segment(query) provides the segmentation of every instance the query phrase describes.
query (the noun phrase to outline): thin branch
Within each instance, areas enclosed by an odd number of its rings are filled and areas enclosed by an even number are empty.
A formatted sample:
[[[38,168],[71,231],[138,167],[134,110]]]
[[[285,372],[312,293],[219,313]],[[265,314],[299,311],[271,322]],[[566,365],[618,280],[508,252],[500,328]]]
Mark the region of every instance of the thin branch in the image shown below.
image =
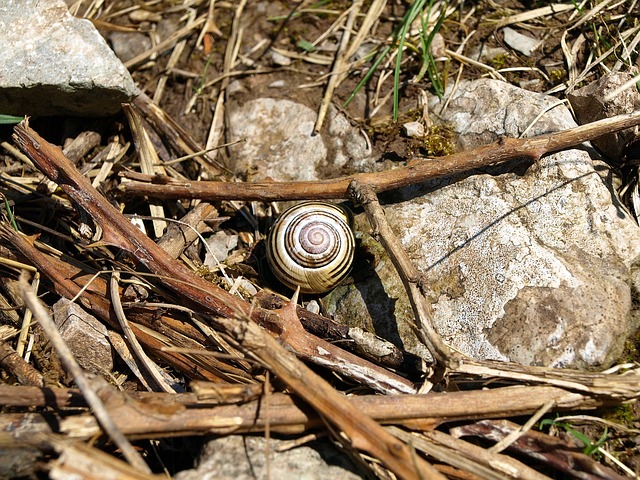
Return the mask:
[[[144,177],[137,175],[138,179],[145,178],[148,182],[132,181],[120,186],[127,194],[144,195],[159,198],[172,198],[212,200],[253,200],[272,201],[314,199],[344,199],[349,197],[348,189],[350,184],[354,180],[371,186],[375,192],[380,192],[421,183],[439,177],[452,175],[495,164],[520,158],[536,161],[545,155],[572,147],[601,136],[635,126],[640,124],[640,111],[605,119],[559,132],[523,139],[503,138],[489,145],[435,159],[413,158],[403,167],[383,172],[356,174],[331,180],[287,182],[242,182],[238,183],[207,181],[178,182],[166,177]]]
[[[269,413],[264,410],[262,385],[228,385],[203,382],[195,390],[199,393],[122,392],[110,389],[107,409],[125,434],[137,437],[172,436],[195,434],[223,433],[232,426],[235,432],[262,432],[269,426],[274,433],[298,434],[323,426],[321,417],[304,406],[292,395],[281,393],[271,393]],[[443,423],[459,422],[484,418],[499,418],[531,415],[540,410],[548,402],[554,402],[553,412],[570,412],[578,409],[590,410],[605,406],[609,407],[625,403],[626,398],[597,397],[548,386],[514,386],[490,389],[422,394],[388,395],[355,395],[344,398],[358,411],[384,424],[427,429],[432,429]],[[0,405],[16,407],[49,407],[56,410],[88,406],[77,389],[45,388],[22,386],[0,385]],[[74,424],[83,424],[83,435],[90,436],[99,430],[84,430],[88,423],[75,420]],[[162,416],[158,418],[158,409],[145,407],[173,405],[172,409],[164,407]],[[215,391],[215,395],[200,391]],[[224,392],[230,389],[234,390],[229,394]]]
[[[127,319],[120,300],[120,294],[118,285],[120,278],[119,272],[115,271],[111,273],[110,290],[112,305],[128,346],[131,352],[139,362],[140,365],[155,384],[156,388],[169,393],[175,393],[175,391],[162,376],[158,368],[147,356],[131,328]]]
[[[50,316],[29,285],[25,273],[20,276],[20,288],[25,302],[40,324],[59,356],[66,369],[73,377],[100,425],[121,451],[129,463],[138,470],[145,473],[151,473],[151,470],[113,421],[105,406],[91,386],[88,379],[59,332]]]
[[[215,315],[213,319],[216,326],[234,339],[253,356],[258,359],[303,399],[345,434],[354,447],[368,453],[378,459],[400,478],[444,478],[426,460],[415,458],[410,447],[387,432],[371,418],[361,413],[327,382],[301,362],[257,323],[277,329],[283,334],[286,327],[279,315],[253,306],[192,273],[188,268],[174,259],[123,217],[77,170],[59,149],[42,138],[24,121],[15,127],[14,138],[22,150],[26,152],[42,172],[55,182],[88,213],[104,231],[103,241],[131,253],[152,272],[158,275],[159,282],[176,292],[202,311]],[[337,355],[361,365],[365,361],[317,338],[314,350],[316,361],[331,360],[338,367],[333,356]],[[290,338],[306,345],[311,336],[304,331],[304,339],[294,333]]]
[[[355,180],[350,184],[350,196],[355,203],[363,206],[373,230],[372,236],[380,241],[389,255],[402,281],[411,303],[417,328],[417,334],[439,364],[449,368],[454,367],[461,361],[461,356],[445,344],[435,328],[431,304],[426,299],[423,292],[426,288],[422,275],[413,264],[400,242],[386,220],[384,212],[378,201],[376,193],[370,185],[364,185]]]

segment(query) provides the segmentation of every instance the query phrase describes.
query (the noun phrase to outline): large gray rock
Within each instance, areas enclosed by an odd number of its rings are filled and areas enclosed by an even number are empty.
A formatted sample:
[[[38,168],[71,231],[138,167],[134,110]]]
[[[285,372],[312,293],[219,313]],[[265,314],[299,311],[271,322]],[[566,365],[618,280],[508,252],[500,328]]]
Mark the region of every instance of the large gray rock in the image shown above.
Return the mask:
[[[513,360],[520,363],[566,367],[589,368],[607,366],[621,354],[625,340],[635,329],[631,291],[639,288],[633,275],[640,250],[640,229],[616,199],[602,176],[610,174],[605,164],[591,158],[585,150],[572,149],[548,156],[528,168],[522,162],[491,169],[491,173],[440,179],[421,186],[402,190],[386,198],[386,215],[415,264],[425,274],[431,287],[437,328],[448,344],[474,358]],[[442,118],[459,133],[464,148],[486,144],[501,136],[518,137],[538,115],[558,100],[488,79],[460,84]],[[363,282],[340,288],[330,295],[331,313],[353,326],[367,327],[379,335],[395,341],[414,353],[428,355],[413,333],[411,308],[391,263],[379,247],[367,240],[379,260],[375,272]],[[568,110],[561,105],[546,112],[528,133],[529,137],[576,126]],[[442,104],[434,99],[429,110],[436,113]]]
[[[134,98],[139,93],[129,73],[90,22],[70,16],[63,0],[1,0],[0,5],[0,44],[2,48],[2,61],[0,65],[0,113],[18,115],[33,115],[37,116],[58,115],[103,116],[115,113],[120,109],[120,104]]]
[[[238,143],[230,147],[233,165],[229,165],[234,172],[247,174],[252,179],[269,177],[275,180],[314,180],[338,174],[344,170],[353,171],[361,170],[372,161],[370,146],[367,139],[360,130],[350,125],[346,117],[331,107],[327,120],[326,132],[316,135],[311,135],[317,116],[315,111],[304,105],[286,99],[258,98],[229,108],[230,141]]]
[[[334,479],[355,480],[363,477],[354,473],[354,467],[344,455],[328,441],[317,441],[281,452],[277,451],[286,441],[270,438],[270,461],[268,466],[266,460],[266,442],[265,437],[233,435],[210,440],[200,456],[197,468],[180,472],[174,476],[175,480],[248,480],[270,478],[281,480],[313,480]]]

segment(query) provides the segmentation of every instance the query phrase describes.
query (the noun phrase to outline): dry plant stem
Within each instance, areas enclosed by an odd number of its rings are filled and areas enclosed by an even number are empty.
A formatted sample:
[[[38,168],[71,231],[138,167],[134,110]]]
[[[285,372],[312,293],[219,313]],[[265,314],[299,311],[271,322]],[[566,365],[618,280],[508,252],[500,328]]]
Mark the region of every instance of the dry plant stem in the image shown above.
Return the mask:
[[[0,222],[0,238],[9,243],[36,267],[37,271],[49,280],[58,294],[68,299],[72,299],[81,294],[77,301],[85,308],[114,328],[119,328],[118,323],[113,315],[107,297],[107,284],[100,278],[92,279],[92,275],[68,264],[53,256],[45,254],[33,246],[33,238],[26,237],[13,230],[6,224]],[[165,345],[137,325],[130,323],[136,337],[147,349],[153,351],[155,356],[191,378],[197,378],[215,380],[220,377],[212,375],[210,371],[194,367],[193,363],[179,353],[161,351]],[[142,323],[157,325],[157,320],[154,316],[154,311],[143,310],[131,311],[129,315]],[[161,319],[161,323],[176,329],[181,325],[171,324],[169,319]],[[88,284],[87,290],[81,290]]]
[[[125,104],[123,109],[129,125],[142,173],[153,175],[157,174],[164,175],[166,172],[165,168],[161,165],[156,151],[143,124],[142,119],[131,105]],[[149,201],[149,210],[153,220],[154,238],[160,238],[166,226],[166,222],[160,219],[165,216],[162,203],[154,199]]]
[[[256,308],[197,276],[171,257],[129,222],[103,197],[91,185],[62,154],[60,149],[48,143],[23,122],[15,127],[14,139],[46,175],[60,187],[93,217],[94,221],[102,227],[104,234],[103,241],[130,252],[151,271],[159,275],[159,280],[167,287],[179,293],[201,309],[218,317],[216,324],[256,357],[301,397],[347,435],[355,448],[365,451],[379,460],[400,478],[444,478],[425,461],[418,459],[414,462],[410,447],[393,437],[369,417],[363,415],[325,381],[307,367],[250,318],[263,325],[283,327],[281,319],[275,314]],[[329,352],[331,357],[342,356],[343,361],[363,365],[363,360],[340,351],[332,345],[315,338],[307,346],[315,355],[316,361],[327,361]],[[308,334],[299,341],[307,343],[310,338]]]
[[[440,461],[461,469],[476,476],[475,478],[502,480],[508,478],[523,480],[544,480],[550,478],[539,473],[517,460],[505,455],[496,454],[476,445],[455,438],[437,430],[426,431],[421,434],[413,434],[395,427],[388,427],[392,433],[412,444],[417,449]]]
[[[109,391],[105,396],[107,409],[125,435],[137,437],[174,436],[197,434],[236,432],[262,432],[266,427],[267,421],[272,432],[287,434],[300,434],[323,426],[323,420],[309,408],[290,395],[274,392],[269,399],[270,410],[268,419],[261,398],[255,398],[255,392],[234,393],[228,396],[220,386],[219,398],[201,397],[192,393],[177,394]],[[548,399],[555,401],[554,412],[590,410],[603,406],[621,405],[623,400],[597,398],[547,386],[507,387],[485,390],[473,390],[457,392],[383,396],[375,395],[351,396],[345,399],[357,410],[381,423],[399,425],[421,430],[431,430],[444,423],[514,416],[529,415],[537,411]],[[86,402],[75,389],[46,388],[0,385],[0,405],[19,407],[49,407],[56,409],[86,406]],[[3,421],[0,414],[0,431],[11,427],[11,422]],[[75,424],[87,425],[84,414],[76,417]],[[92,435],[100,429],[94,424],[91,431],[82,430],[83,435]]]
[[[161,132],[162,137],[167,140],[174,150],[189,155],[193,155],[197,152],[202,151],[202,147],[171,117],[169,116],[148,97],[144,93],[140,93],[133,101],[132,104],[141,114],[144,119],[151,123],[156,131]],[[223,170],[222,166],[218,164],[213,165],[211,158],[206,154],[195,156],[196,160],[210,172],[216,174]]]
[[[522,456],[527,456],[574,477],[587,480],[623,480],[628,477],[618,474],[614,470],[603,465],[591,457],[584,454],[580,451],[583,447],[582,442],[548,435],[531,429],[513,443],[508,449]],[[511,432],[520,430],[520,426],[507,420],[484,420],[475,423],[452,428],[450,434],[457,437],[466,436],[473,436],[492,441],[498,441],[508,436]]]
[[[126,69],[132,69],[146,61],[155,53],[165,51],[173,47],[178,41],[194,32],[200,26],[206,22],[206,15],[202,15],[197,19],[174,33],[169,37],[150,49],[129,60],[125,64]]]
[[[527,383],[546,384],[581,393],[594,396],[604,395],[609,398],[624,398],[628,400],[640,398],[640,372],[634,364],[635,371],[629,371],[622,375],[603,373],[595,373],[572,370],[532,366],[525,366],[514,363],[485,360],[486,361],[477,361],[467,358],[455,369],[455,374],[470,375],[476,378],[498,378]]]
[[[335,56],[335,61],[332,70],[318,114],[316,122],[314,126],[314,133],[317,134],[321,129],[335,90],[343,78],[343,73],[346,68],[347,59],[346,55],[352,30],[356,19],[360,12],[363,2],[362,0],[357,0],[352,3],[347,21],[341,37],[339,46]]]
[[[178,258],[188,246],[198,238],[198,233],[202,233],[209,228],[204,221],[218,216],[218,212],[214,206],[205,202],[201,202],[189,211],[181,220],[181,224],[170,223],[164,235],[158,240],[157,244],[166,251],[172,258]]]
[[[380,241],[387,252],[401,279],[411,303],[417,328],[417,335],[440,365],[449,368],[455,368],[462,359],[460,355],[445,344],[435,329],[433,321],[433,313],[431,305],[426,299],[423,292],[426,287],[423,283],[423,276],[415,267],[386,220],[384,212],[379,203],[376,193],[370,185],[360,184],[355,179],[350,186],[350,196],[355,203],[363,206],[373,230],[372,236]]]
[[[119,479],[124,480],[167,480],[167,475],[155,475],[150,472],[143,472],[137,471],[124,462],[92,446],[83,443],[52,435],[37,435],[30,438],[25,442],[45,450],[54,450],[59,454],[57,459],[47,464],[47,473],[50,478],[65,478],[103,480]]]
[[[118,284],[120,277],[119,272],[113,272],[111,276],[110,287],[110,291],[113,309],[118,320],[128,346],[131,352],[137,359],[141,367],[143,367],[148,377],[153,383],[157,389],[169,393],[175,393],[175,391],[160,374],[157,367],[147,356],[136,337],[128,322],[120,301],[120,290]]]
[[[42,374],[38,371],[30,364],[23,359],[9,344],[2,340],[0,340],[0,367],[12,375],[23,385],[27,385],[41,387],[44,385],[44,380]]]
[[[622,130],[640,124],[640,112],[617,116],[559,132],[523,139],[505,138],[486,146],[435,159],[411,159],[405,167],[383,172],[355,174],[347,177],[320,181],[236,183],[202,181],[174,182],[168,178],[147,178],[151,183],[132,181],[121,186],[128,194],[145,195],[161,198],[173,198],[213,200],[258,200],[267,201],[317,199],[348,199],[348,187],[353,180],[371,186],[375,192],[379,192],[421,183],[434,178],[451,175],[519,158],[524,158],[537,161],[544,155],[572,147],[606,134]]]
[[[122,433],[116,426],[97,394],[91,387],[87,378],[60,334],[48,313],[28,284],[25,272],[20,277],[20,286],[25,303],[32,312],[54,347],[67,371],[71,374],[104,431],[121,450],[124,456],[130,464],[138,470],[145,473],[152,473],[148,466]]]

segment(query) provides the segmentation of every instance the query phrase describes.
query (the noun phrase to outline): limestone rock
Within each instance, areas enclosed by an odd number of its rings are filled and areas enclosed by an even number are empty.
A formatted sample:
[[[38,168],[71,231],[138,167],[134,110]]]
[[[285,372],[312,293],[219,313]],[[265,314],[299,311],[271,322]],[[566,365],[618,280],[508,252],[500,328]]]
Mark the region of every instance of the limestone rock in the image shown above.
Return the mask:
[[[175,480],[199,480],[205,478],[214,478],[218,480],[252,480],[258,478],[276,478],[280,480],[317,480],[333,478],[348,480],[354,480],[363,478],[354,472],[354,467],[333,445],[325,441],[317,441],[295,448],[281,452],[275,450],[285,441],[274,438],[270,438],[270,463],[268,472],[266,462],[266,440],[262,437],[233,435],[212,440],[207,444],[200,457],[199,464],[196,469],[182,471],[175,475]]]
[[[100,321],[77,305],[62,297],[53,307],[54,320],[62,336],[73,353],[79,364],[85,369],[93,373],[100,374],[113,371],[113,360],[111,346],[109,342],[107,329]]]
[[[640,247],[640,229],[618,202],[599,173],[609,175],[605,164],[589,157],[586,151],[574,149],[547,156],[532,166],[518,161],[486,170],[491,173],[460,175],[454,178],[442,178],[386,196],[386,216],[418,268],[424,273],[432,290],[436,326],[447,343],[473,358],[511,360],[521,363],[562,367],[591,368],[607,366],[621,353],[625,339],[636,329],[630,292],[639,288],[634,279]],[[487,144],[501,136],[519,137],[536,116],[558,100],[491,80],[482,80],[461,84],[442,118],[461,135],[460,142],[466,148]],[[367,328],[417,354],[428,355],[413,333],[411,308],[391,263],[380,247],[365,238],[364,242],[379,257],[375,272],[362,282],[335,290],[330,296],[331,312],[351,326]],[[576,126],[568,110],[561,105],[546,112],[526,135],[533,136]],[[438,112],[441,104],[434,98],[429,111]],[[360,220],[360,229],[369,230],[364,221]]]
[[[314,180],[327,177],[326,172],[362,170],[367,163],[372,161],[370,146],[364,134],[350,124],[344,115],[331,108],[327,120],[327,134],[311,135],[317,116],[315,111],[301,104],[285,99],[260,98],[229,108],[230,120],[230,142],[240,142],[230,148],[233,164],[229,167],[236,172],[248,172],[252,179],[261,179],[269,177],[275,180]]]
[[[78,19],[70,15],[63,0],[3,0],[0,4],[0,42],[3,52],[3,60],[0,64],[0,113],[18,115],[34,115],[38,116],[57,115],[102,116],[113,114],[120,110],[120,104],[136,96],[138,92],[128,72],[94,27],[88,20]]]
[[[570,92],[567,96],[576,114],[577,119],[580,125],[620,114],[628,114],[640,110],[640,94],[636,88],[629,88],[610,99],[606,99],[608,94],[634,77],[628,73],[616,73],[603,76],[599,79],[577,90]],[[628,143],[640,136],[640,128],[636,127],[614,133],[610,133],[591,141],[602,153],[612,160],[619,161]]]

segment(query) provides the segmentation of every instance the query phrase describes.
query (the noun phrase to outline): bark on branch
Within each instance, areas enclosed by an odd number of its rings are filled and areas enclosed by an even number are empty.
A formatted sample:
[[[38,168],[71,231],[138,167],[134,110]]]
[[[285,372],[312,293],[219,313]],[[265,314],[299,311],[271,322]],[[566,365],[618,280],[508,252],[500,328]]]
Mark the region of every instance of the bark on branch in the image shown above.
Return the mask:
[[[349,197],[348,189],[352,181],[368,185],[376,192],[380,192],[421,183],[434,178],[451,175],[519,158],[537,161],[544,155],[572,147],[606,134],[632,127],[640,124],[640,112],[620,115],[563,131],[522,139],[504,138],[485,146],[435,159],[413,158],[404,167],[383,172],[355,174],[347,177],[320,181],[234,183],[228,182],[204,181],[179,182],[165,176],[159,177],[123,174],[142,181],[124,182],[121,187],[128,194],[149,196],[156,198],[172,198],[212,200],[253,200],[272,201],[314,199],[345,199]]]

